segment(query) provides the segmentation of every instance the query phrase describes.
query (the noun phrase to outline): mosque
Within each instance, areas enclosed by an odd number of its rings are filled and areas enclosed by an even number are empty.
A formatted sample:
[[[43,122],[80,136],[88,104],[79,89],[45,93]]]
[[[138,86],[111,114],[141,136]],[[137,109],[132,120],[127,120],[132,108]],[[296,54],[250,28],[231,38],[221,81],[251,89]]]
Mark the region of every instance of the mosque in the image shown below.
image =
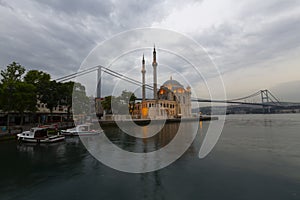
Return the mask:
[[[158,64],[156,60],[156,51],[154,46],[153,53],[153,59],[152,63],[153,71],[153,99],[146,99],[146,89],[145,76],[146,72],[144,54],[142,60],[142,71],[141,69],[142,77],[142,101],[135,104],[133,115],[139,118],[145,119],[149,118],[153,119],[170,118],[182,118],[191,116],[191,89],[188,85],[185,89],[184,86],[177,81],[172,79],[172,77],[168,80],[158,89],[157,86],[157,68]]]

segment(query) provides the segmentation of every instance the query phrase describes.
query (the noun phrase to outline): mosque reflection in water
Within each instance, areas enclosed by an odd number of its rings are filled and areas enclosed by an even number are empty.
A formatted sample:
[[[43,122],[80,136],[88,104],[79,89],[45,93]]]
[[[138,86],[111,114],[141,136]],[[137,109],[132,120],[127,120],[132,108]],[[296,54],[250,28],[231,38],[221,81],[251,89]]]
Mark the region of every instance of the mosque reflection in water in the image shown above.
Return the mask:
[[[202,137],[196,140],[197,145],[195,146],[199,146],[201,142],[203,134],[203,126],[202,121],[198,122],[194,122],[172,123],[164,124],[163,126],[154,124],[150,126],[141,126],[142,134],[141,132],[142,138],[131,136],[128,132],[131,128],[130,126],[128,130],[124,131],[117,126],[113,126],[104,129],[106,135],[112,143],[123,149],[127,151],[139,153],[144,153],[149,152],[156,151],[162,148],[171,143],[171,142],[178,133],[179,129],[184,129],[183,133],[188,140],[192,140],[191,137],[195,137],[195,133]],[[153,136],[153,130],[160,130],[155,134]],[[198,132],[191,133],[196,130]],[[189,148],[193,148],[194,144]],[[197,128],[191,128],[192,126]],[[183,143],[185,140],[183,137]]]
[[[63,142],[48,145],[26,144],[17,144],[16,153],[21,165],[11,167],[3,178],[3,180],[9,181],[20,187],[24,184],[31,184],[31,182],[40,181],[35,179],[36,176],[40,176],[45,177],[45,181],[48,180],[57,181],[57,183],[62,183],[60,177],[65,177],[76,180],[78,178],[84,180],[85,176],[93,180],[104,187],[102,180],[106,177],[105,182],[109,180],[109,177],[114,177],[117,175],[120,180],[134,179],[140,188],[134,192],[139,196],[149,196],[153,199],[164,196],[165,192],[164,173],[168,172],[169,167],[149,173],[135,174],[135,175],[124,173],[111,169],[95,159],[87,150],[79,137],[69,137]],[[104,134],[117,146],[127,151],[136,152],[151,152],[164,147],[172,142],[180,126],[180,123],[171,123],[164,125],[162,129],[156,134],[147,138],[141,138],[134,137],[122,131],[119,127],[115,126],[108,127]],[[176,165],[184,167],[187,163],[183,161],[188,157],[197,159],[197,156],[201,139],[198,137],[202,134],[201,123],[197,122],[199,130],[196,138],[191,146],[185,152],[185,156],[176,161]],[[149,134],[155,125],[140,127],[143,135],[145,137]],[[13,175],[21,167],[24,171],[17,176]],[[87,183],[88,187],[94,187],[94,181]],[[192,126],[188,123],[182,123],[186,127]],[[117,184],[117,182],[113,182],[110,184]],[[187,130],[186,135],[190,135]]]

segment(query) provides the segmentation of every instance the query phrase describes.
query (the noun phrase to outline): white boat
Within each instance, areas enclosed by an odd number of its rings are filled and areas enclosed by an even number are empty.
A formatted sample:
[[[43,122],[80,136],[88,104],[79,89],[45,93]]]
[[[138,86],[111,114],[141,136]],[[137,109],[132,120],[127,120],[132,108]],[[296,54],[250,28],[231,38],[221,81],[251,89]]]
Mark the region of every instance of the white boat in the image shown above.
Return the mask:
[[[91,129],[91,124],[84,124],[80,125],[78,125],[75,127],[70,129],[64,130],[62,130],[61,133],[62,135],[71,136],[76,136],[93,135],[98,134],[102,132],[103,131],[99,131],[97,130]]]
[[[49,128],[39,127],[33,127],[35,128],[31,128],[30,131],[25,131],[17,135],[18,140],[24,142],[43,143],[51,143],[61,141],[65,139],[65,136],[58,134],[60,133],[54,134],[49,134]]]

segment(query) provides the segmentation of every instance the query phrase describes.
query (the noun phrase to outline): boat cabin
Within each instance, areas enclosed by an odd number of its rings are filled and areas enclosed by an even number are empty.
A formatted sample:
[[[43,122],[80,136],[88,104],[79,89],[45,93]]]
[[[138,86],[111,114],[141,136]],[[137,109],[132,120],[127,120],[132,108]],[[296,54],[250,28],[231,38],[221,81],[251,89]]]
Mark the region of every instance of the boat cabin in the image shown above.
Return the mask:
[[[80,125],[76,127],[78,133],[79,132],[90,131],[90,125],[84,124],[86,125]]]
[[[48,135],[48,129],[46,128],[31,128],[30,131],[26,131],[22,133],[22,136],[28,138],[38,138],[47,137]]]

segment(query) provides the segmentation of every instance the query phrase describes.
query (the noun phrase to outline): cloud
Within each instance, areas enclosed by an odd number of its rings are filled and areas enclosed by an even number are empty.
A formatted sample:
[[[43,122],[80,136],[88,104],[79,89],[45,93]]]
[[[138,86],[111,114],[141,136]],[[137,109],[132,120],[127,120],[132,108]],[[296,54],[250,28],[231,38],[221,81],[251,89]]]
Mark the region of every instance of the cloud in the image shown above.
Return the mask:
[[[294,91],[300,91],[300,81],[292,81],[290,82],[281,83],[279,84],[274,86],[270,89],[273,94],[278,97],[280,101],[289,102],[300,102],[300,97],[298,93]]]
[[[215,59],[222,72],[232,71],[242,67],[252,67],[259,63],[282,56],[300,46],[300,40],[297,35],[300,31],[300,7],[295,7],[295,5],[288,2],[283,7],[282,2],[273,2],[272,6],[268,4],[263,6],[250,6],[246,4],[247,7],[242,7],[237,15],[230,20],[210,27],[197,34],[196,38],[209,52]],[[273,8],[276,8],[276,13],[269,10]],[[253,8],[258,8],[255,13]]]
[[[34,1],[42,6],[44,6],[49,7],[52,11],[56,13],[60,13],[80,18],[83,16],[96,16],[96,17],[100,15],[105,16],[109,16],[112,11],[113,13],[114,6],[112,2],[108,1],[103,1],[87,0],[83,1],[79,0],[68,0],[60,1],[62,0],[41,1],[36,0]]]
[[[255,87],[268,85],[260,78],[260,67],[272,77],[279,77],[285,70],[271,70],[275,67],[279,69],[278,63],[290,64],[299,62],[297,58],[300,46],[300,2],[296,0],[268,0],[264,1],[248,0],[238,2],[233,0],[219,1],[215,0],[203,1],[186,1],[182,0],[176,1],[165,0],[143,1],[136,0],[132,1],[127,0],[121,1],[112,0],[102,1],[89,0],[85,1],[73,0],[63,0],[41,1],[35,0],[27,1],[15,0],[17,1],[0,0],[0,65],[2,69],[14,60],[24,65],[29,69],[38,69],[46,71],[51,74],[54,79],[77,71],[81,63],[93,48],[98,44],[118,33],[131,29],[142,27],[158,27],[170,29],[187,35],[194,39],[205,48],[218,66],[221,72],[227,81],[236,77],[235,71],[251,71],[251,74],[239,74],[245,79],[252,76],[249,80],[257,82]],[[177,61],[163,53],[158,56],[159,64],[171,67],[186,76],[189,72],[188,64]],[[271,80],[271,87],[282,82],[289,82],[287,74],[282,78]],[[242,90],[230,87],[229,91],[236,95],[244,94]],[[296,74],[300,74],[300,70],[293,65],[286,66]],[[132,63],[139,63],[140,55],[136,54],[129,59],[137,59]],[[107,53],[115,52],[115,47],[111,47]],[[174,40],[174,45],[186,45]],[[131,40],[118,45],[124,45],[128,42],[141,42]],[[119,69],[126,71],[130,66]],[[140,79],[138,72],[134,78]],[[200,80],[192,79],[188,81],[196,82]],[[127,63],[123,60],[123,66]],[[295,74],[293,80],[297,79]],[[169,78],[169,74],[164,77]]]
[[[93,48],[99,43],[117,33],[126,30],[142,26],[149,26],[156,19],[162,16],[164,13],[154,11],[159,8],[158,2],[144,2],[128,3],[131,1],[122,1],[120,4],[113,1],[47,1],[30,1],[26,2],[20,1],[2,1],[0,5],[1,16],[0,23],[1,30],[0,39],[1,43],[0,54],[1,66],[4,67],[13,61],[17,61],[29,68],[41,69],[51,73],[54,78],[71,73],[77,70],[84,59]]]

